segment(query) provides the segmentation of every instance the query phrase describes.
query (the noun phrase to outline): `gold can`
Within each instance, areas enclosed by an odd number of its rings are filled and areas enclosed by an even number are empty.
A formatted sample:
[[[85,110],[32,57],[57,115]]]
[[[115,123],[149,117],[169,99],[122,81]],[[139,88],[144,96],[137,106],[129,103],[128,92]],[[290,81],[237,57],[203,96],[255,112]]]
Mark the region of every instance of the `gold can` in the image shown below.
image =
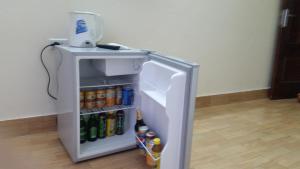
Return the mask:
[[[89,100],[91,101],[92,99],[94,101],[96,98],[96,92],[94,91],[86,91],[85,94],[85,99],[86,101]]]
[[[80,102],[84,101],[84,96],[85,98],[84,94],[85,95],[84,91],[80,91]]]
[[[83,109],[84,107],[85,102],[84,101],[80,101],[80,108]]]
[[[96,104],[96,101],[94,100],[86,100],[85,102],[85,106],[87,109],[91,109],[95,108]]]
[[[115,135],[116,127],[116,116],[114,112],[108,112],[106,124],[106,136],[109,137],[110,137]]]
[[[106,97],[106,90],[104,89],[98,89],[96,92],[96,99],[105,99]]]
[[[110,106],[108,107],[113,106],[115,105],[115,97],[116,99],[115,93],[116,95],[115,90],[115,88],[114,87],[110,87],[106,89],[106,106]]]

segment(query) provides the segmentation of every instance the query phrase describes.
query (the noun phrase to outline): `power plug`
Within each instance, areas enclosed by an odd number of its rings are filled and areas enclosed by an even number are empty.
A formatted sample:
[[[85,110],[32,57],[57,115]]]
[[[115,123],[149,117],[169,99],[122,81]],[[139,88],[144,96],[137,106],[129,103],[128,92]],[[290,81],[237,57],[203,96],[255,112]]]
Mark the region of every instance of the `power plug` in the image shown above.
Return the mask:
[[[49,44],[58,43],[61,45],[68,45],[68,39],[60,38],[50,38],[49,40]]]

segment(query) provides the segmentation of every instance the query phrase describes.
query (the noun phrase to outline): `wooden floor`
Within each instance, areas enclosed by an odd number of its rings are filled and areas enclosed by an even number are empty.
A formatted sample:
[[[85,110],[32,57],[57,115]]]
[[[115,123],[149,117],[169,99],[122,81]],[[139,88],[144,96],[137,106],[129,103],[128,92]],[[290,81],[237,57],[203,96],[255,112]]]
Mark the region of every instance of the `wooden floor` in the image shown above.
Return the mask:
[[[194,126],[194,132],[191,165],[191,169],[300,169],[300,105],[295,100],[273,101],[263,99],[248,102],[204,108],[197,110]],[[70,160],[59,141],[55,131],[49,131],[45,132],[37,132],[29,135],[5,137],[0,137],[0,169],[105,169],[145,169],[143,159],[136,150],[84,162],[74,165]]]

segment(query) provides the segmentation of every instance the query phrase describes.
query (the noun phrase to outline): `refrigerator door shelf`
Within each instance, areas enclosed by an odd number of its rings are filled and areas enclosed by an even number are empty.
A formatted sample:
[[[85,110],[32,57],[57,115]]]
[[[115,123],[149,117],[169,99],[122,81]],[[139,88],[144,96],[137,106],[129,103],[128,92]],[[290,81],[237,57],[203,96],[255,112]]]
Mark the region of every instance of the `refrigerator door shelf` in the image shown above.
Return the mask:
[[[151,157],[153,161],[157,161],[160,160],[160,156],[159,158],[156,158],[152,155],[151,150],[148,149],[136,134],[136,138],[140,145],[142,145],[143,149],[145,150],[148,155],[150,155],[150,157]]]
[[[148,90],[144,89],[146,90],[141,90],[141,93],[157,102],[158,104],[164,108],[166,107],[166,99],[165,95],[160,92],[158,92],[154,90]]]

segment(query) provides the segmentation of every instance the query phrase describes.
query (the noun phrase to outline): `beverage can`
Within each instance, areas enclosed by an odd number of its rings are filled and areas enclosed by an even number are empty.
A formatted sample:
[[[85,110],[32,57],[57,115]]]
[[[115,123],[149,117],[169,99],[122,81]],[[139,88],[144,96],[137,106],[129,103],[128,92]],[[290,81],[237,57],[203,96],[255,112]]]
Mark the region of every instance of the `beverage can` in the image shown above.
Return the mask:
[[[106,97],[106,90],[103,88],[101,88],[97,90],[96,93],[96,99],[105,99]]]
[[[85,95],[84,91],[80,91],[80,102],[84,102],[84,95]]]
[[[115,100],[116,104],[117,105],[121,105],[122,103],[122,88],[123,87],[120,86],[116,87],[116,102]]]
[[[84,103],[85,105],[84,101],[80,101],[80,109],[83,109],[84,107]]]
[[[116,134],[119,135],[123,135],[124,133],[124,126],[125,114],[123,110],[119,110],[118,112],[117,110],[116,117]]]
[[[102,139],[106,137],[106,115],[107,114],[103,113],[99,115],[98,131],[98,136],[101,140]]]
[[[133,104],[133,100],[134,94],[133,89],[130,87],[124,87],[122,90],[122,104],[125,105],[131,105]]]
[[[114,136],[115,134],[116,121],[115,114],[114,112],[108,112],[106,126],[107,126],[106,129],[106,136],[109,137]]]
[[[86,100],[85,102],[85,106],[87,109],[91,109],[95,108],[96,104],[95,100]]]
[[[156,137],[156,133],[152,131],[148,131],[146,134],[146,142],[148,146],[148,142],[149,143]]]
[[[86,91],[85,94],[85,100],[92,101],[90,100],[95,100],[96,98],[96,92],[94,91]]]
[[[97,97],[96,103],[96,107],[99,108],[103,108],[105,106],[106,102],[106,100],[104,99],[98,99]]]
[[[115,97],[116,99],[115,93],[115,89],[114,87],[110,87],[106,89],[106,106],[110,106],[108,107],[113,106],[115,105]]]
[[[96,92],[94,91],[86,91],[85,94],[85,108],[90,109],[91,109],[95,108],[96,104],[95,100],[96,98]]]

